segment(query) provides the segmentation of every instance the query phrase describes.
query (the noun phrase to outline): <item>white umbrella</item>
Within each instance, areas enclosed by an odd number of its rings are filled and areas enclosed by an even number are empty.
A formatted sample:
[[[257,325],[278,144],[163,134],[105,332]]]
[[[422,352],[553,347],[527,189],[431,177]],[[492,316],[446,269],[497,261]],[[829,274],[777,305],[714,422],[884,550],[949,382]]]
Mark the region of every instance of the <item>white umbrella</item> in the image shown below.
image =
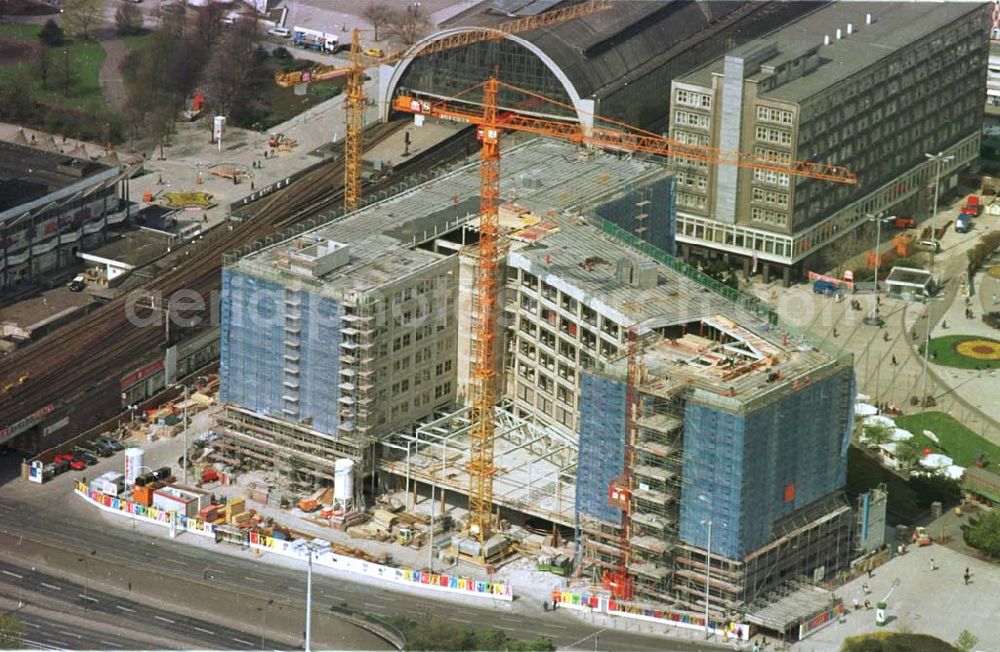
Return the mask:
[[[874,406],[866,403],[855,403],[855,416],[858,418],[862,418],[877,415],[879,409]]]
[[[914,435],[912,433],[904,429],[896,428],[891,438],[894,441],[903,441],[911,439]]]
[[[921,465],[927,468],[938,469],[952,465],[954,463],[952,459],[946,455],[933,453],[923,457],[920,461]]]

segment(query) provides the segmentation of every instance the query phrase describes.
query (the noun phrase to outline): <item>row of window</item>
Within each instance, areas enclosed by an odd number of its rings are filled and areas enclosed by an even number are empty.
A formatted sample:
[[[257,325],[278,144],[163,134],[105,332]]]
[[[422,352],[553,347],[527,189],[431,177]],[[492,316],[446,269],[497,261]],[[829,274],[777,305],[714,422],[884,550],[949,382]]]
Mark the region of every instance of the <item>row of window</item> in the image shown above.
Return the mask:
[[[766,170],[754,169],[753,176],[755,182],[767,183],[785,188],[789,187],[790,181],[790,175],[786,173],[782,173],[771,170]]]
[[[687,132],[679,130],[675,130],[673,134],[673,139],[681,143],[696,146],[709,146],[710,142],[710,137],[706,134]]]
[[[706,198],[702,195],[688,193],[678,192],[676,197],[677,205],[687,207],[704,209],[706,206]]]
[[[753,201],[783,207],[788,207],[788,193],[754,187],[752,190],[752,197]]]
[[[692,126],[697,128],[708,129],[710,125],[710,119],[708,115],[699,114],[680,110],[676,110],[674,114],[674,122],[678,125]]]
[[[751,207],[751,220],[771,225],[783,227],[787,226],[788,217],[787,214],[771,210],[764,209],[759,207]]]
[[[771,122],[789,125],[793,123],[794,114],[790,111],[764,106],[757,106],[757,119],[760,121]]]
[[[790,145],[792,141],[791,132],[783,129],[760,126],[757,126],[755,131],[756,139],[759,141],[774,143],[786,145]]]
[[[686,186],[692,188],[697,188],[698,190],[705,191],[707,186],[707,178],[706,176],[683,171],[676,171],[675,176],[678,186]]]
[[[710,109],[712,104],[712,99],[710,95],[682,89],[677,89],[675,97],[677,103],[682,105]]]

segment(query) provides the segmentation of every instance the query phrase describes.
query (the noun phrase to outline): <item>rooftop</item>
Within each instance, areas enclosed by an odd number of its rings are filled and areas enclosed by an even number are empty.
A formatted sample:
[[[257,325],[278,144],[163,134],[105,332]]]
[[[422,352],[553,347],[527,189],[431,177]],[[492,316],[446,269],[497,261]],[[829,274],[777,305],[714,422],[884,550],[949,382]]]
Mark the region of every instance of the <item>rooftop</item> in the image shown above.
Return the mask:
[[[478,218],[480,180],[477,162],[360,210],[346,217],[315,229],[302,236],[271,246],[242,258],[235,266],[242,271],[286,283],[295,280],[321,288],[321,292],[337,297],[372,290],[442,259],[445,255],[414,247]],[[661,177],[667,173],[660,165],[606,154],[595,154],[587,160],[580,159],[576,146],[553,141],[534,140],[504,151],[501,163],[501,195],[541,214],[553,214],[647,177]],[[309,279],[292,273],[289,256],[302,238],[323,239],[349,246],[349,260],[318,279]]]
[[[95,174],[110,169],[105,165],[63,154],[44,151],[30,147],[0,141],[0,212],[40,198],[48,194],[69,186]]]
[[[770,69],[775,69],[814,49],[819,53],[818,68],[763,93],[763,97],[794,102],[804,101],[911,45],[969,13],[980,10],[980,4],[960,2],[921,2],[913,3],[891,2],[835,2],[826,5],[779,29],[747,45],[730,51],[730,55],[751,55],[749,48],[758,51],[769,46],[776,46],[776,53],[761,63],[766,67],[747,78],[759,80],[772,74]],[[725,57],[721,57],[686,76],[680,81],[710,87],[713,73],[722,74]],[[830,36],[830,45],[824,45],[825,36]],[[871,16],[871,24],[866,24],[867,15]],[[852,33],[848,35],[848,24],[852,25]],[[839,29],[843,38],[836,38]]]

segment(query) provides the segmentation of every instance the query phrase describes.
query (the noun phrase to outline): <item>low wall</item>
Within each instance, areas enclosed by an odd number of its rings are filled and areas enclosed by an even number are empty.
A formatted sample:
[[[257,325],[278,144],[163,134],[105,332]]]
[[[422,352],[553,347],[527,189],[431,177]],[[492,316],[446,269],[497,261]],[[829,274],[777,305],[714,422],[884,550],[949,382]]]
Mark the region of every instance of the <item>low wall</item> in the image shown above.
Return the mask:
[[[467,597],[513,601],[513,589],[511,584],[503,582],[492,582],[390,567],[331,552],[314,555],[313,563],[318,566],[374,578],[384,582],[445,593],[458,594]],[[213,524],[151,507],[146,507],[124,499],[89,490],[85,483],[77,482],[74,489],[75,493],[103,511],[169,528],[172,536],[183,531],[214,539],[216,529]],[[308,553],[291,548],[291,542],[250,532],[247,545],[251,548],[303,561],[307,561]]]

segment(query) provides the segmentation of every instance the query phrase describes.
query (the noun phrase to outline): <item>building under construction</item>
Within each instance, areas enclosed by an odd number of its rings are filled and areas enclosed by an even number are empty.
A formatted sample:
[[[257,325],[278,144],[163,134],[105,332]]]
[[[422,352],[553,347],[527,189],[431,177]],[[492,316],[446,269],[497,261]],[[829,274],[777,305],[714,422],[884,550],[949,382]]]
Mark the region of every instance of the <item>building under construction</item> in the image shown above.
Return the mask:
[[[847,564],[851,551],[851,511],[843,496],[854,380],[849,359],[838,359],[778,329],[773,315],[752,300],[701,276],[673,258],[674,180],[660,165],[634,157],[579,151],[571,145],[535,140],[503,152],[501,225],[508,247],[498,293],[503,337],[497,337],[500,404],[496,416],[493,504],[511,520],[528,515],[577,530],[581,581],[600,583],[607,571],[626,566],[639,602],[701,607],[707,580],[714,613],[732,613],[791,580],[816,582]],[[468,494],[470,410],[464,405],[476,348],[474,287],[480,182],[477,164],[435,178],[311,232],[228,260],[224,278],[221,370],[224,444],[235,458],[252,456],[297,481],[333,477],[333,459],[351,456],[376,487],[433,485],[454,494]],[[628,507],[608,496],[624,474]]]

